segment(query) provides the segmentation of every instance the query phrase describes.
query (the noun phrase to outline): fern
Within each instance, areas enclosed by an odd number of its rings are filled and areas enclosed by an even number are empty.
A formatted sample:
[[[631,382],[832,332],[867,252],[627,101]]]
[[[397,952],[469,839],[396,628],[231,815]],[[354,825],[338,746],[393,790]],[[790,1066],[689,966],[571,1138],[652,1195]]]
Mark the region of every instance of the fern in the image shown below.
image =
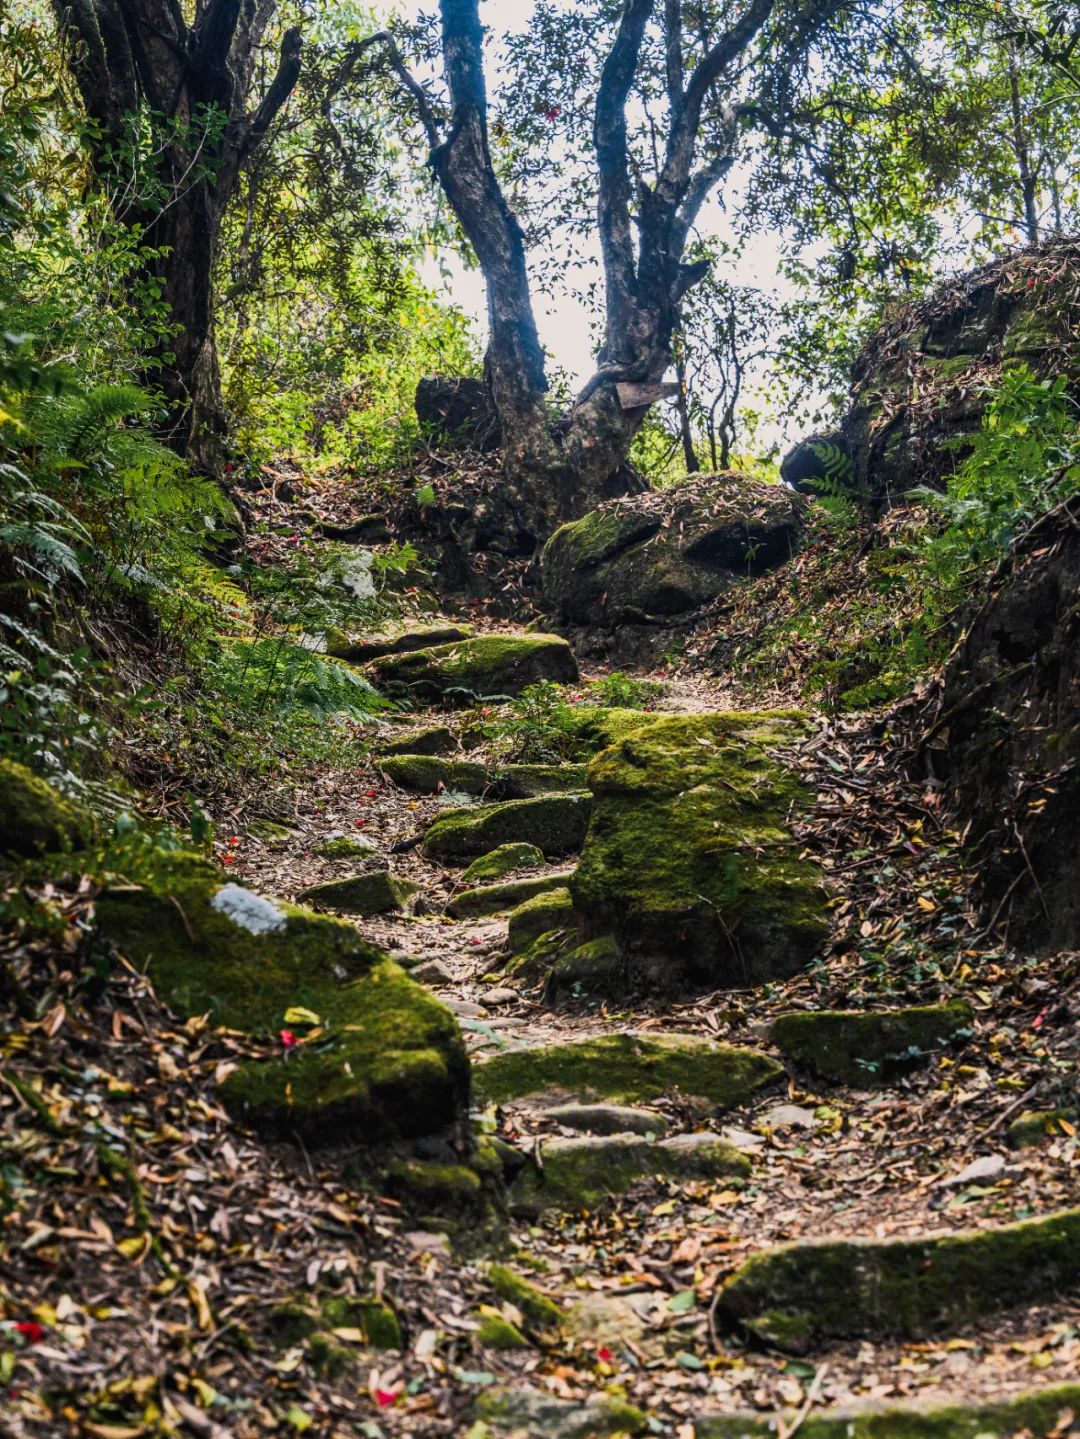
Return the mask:
[[[120,421],[148,412],[152,404],[150,395],[134,385],[100,385],[85,394],[61,400],[51,405],[36,405],[32,412],[32,426],[43,440],[46,448],[58,457],[83,462],[96,458]]]

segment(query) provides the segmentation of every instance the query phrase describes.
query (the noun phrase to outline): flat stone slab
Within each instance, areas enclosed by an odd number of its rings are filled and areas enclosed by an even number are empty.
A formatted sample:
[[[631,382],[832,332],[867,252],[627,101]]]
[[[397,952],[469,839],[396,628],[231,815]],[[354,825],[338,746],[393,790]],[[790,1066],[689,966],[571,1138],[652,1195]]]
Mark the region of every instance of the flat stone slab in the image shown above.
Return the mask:
[[[485,854],[500,845],[517,842],[535,845],[548,857],[567,855],[580,849],[588,827],[592,798],[587,794],[568,794],[458,808],[446,811],[433,822],[425,834],[423,850],[427,857],[450,862],[464,862]]]
[[[456,918],[472,918],[494,914],[517,908],[537,896],[564,889],[572,870],[558,869],[541,874],[503,882],[464,891],[447,904],[445,913]]]
[[[622,1194],[636,1182],[653,1176],[686,1180],[701,1180],[717,1178],[746,1179],[752,1166],[748,1157],[711,1133],[695,1133],[657,1141],[635,1135],[592,1136],[552,1139],[540,1148],[540,1164],[531,1161],[516,1178],[510,1190],[511,1209],[519,1213],[534,1213],[550,1208],[570,1209],[593,1208],[608,1198]]]
[[[481,796],[489,786],[488,771],[479,763],[430,755],[399,754],[385,756],[379,760],[379,771],[395,785],[410,792],[428,795],[444,791]]]
[[[412,897],[418,893],[420,887],[413,882],[393,876],[386,869],[314,885],[303,891],[299,897],[302,902],[363,917],[377,914],[401,911]]]
[[[722,1111],[742,1104],[783,1073],[781,1066],[765,1054],[752,1049],[717,1044],[693,1035],[654,1035],[630,1031],[560,1044],[504,1052],[474,1067],[474,1090],[485,1103],[501,1103],[540,1095],[583,1101],[608,1101],[632,1105],[678,1094],[683,1099],[696,1100]]]
[[[542,1116],[561,1125],[581,1132],[602,1135],[631,1134],[646,1136],[663,1137],[669,1128],[666,1118],[654,1111],[616,1105],[590,1105],[568,1104],[545,1110]]]
[[[452,625],[442,625],[408,630],[396,636],[376,635],[360,638],[329,647],[328,652],[334,657],[356,664],[363,664],[384,656],[403,654],[466,640],[471,632],[469,628]]]
[[[1017,1435],[1071,1435],[1077,1433],[1069,1416],[1080,1411],[1080,1384],[1055,1385],[989,1404],[934,1406],[923,1405],[845,1406],[814,1412],[799,1428],[800,1439],[1011,1439]],[[748,1414],[702,1415],[693,1418],[694,1439],[776,1439],[777,1416]],[[796,1420],[793,1411],[782,1416],[789,1425]]]
[[[949,1003],[871,1012],[851,1011],[799,1011],[779,1016],[772,1025],[771,1038],[786,1056],[822,1079],[870,1088],[903,1074],[941,1048],[972,1023],[972,1008],[961,1000]]]
[[[478,1419],[498,1430],[537,1439],[605,1439],[609,1436],[639,1435],[647,1432],[648,1418],[643,1412],[624,1402],[610,1397],[593,1395],[585,1402],[560,1400],[537,1388],[491,1390],[478,1398],[474,1411]]]
[[[769,1249],[751,1258],[725,1283],[719,1297],[718,1314],[773,1346],[797,1354],[831,1338],[922,1338],[975,1321],[1003,1309],[1075,1293],[1080,1285],[1080,1208],[996,1228],[880,1242],[865,1239],[804,1241]]]

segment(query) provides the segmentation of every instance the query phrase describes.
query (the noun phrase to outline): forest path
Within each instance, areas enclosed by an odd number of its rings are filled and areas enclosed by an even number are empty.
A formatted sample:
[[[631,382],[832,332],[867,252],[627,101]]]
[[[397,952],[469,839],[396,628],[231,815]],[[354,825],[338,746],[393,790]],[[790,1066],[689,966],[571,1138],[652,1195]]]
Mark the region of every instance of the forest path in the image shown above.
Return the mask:
[[[1002,1122],[1074,1040],[1043,1028],[1048,980],[1033,961],[1019,978],[976,927],[966,899],[967,875],[921,792],[900,782],[883,746],[866,725],[833,723],[806,748],[805,772],[820,788],[806,837],[837,883],[836,931],[823,964],[782,984],[668,1000],[574,998],[553,1008],[540,985],[506,976],[507,915],[453,919],[445,909],[465,888],[461,869],[428,858],[416,840],[448,803],[486,804],[484,797],[412,794],[384,777],[377,752],[359,768],[322,767],[296,789],[287,838],[247,839],[237,815],[236,876],[267,892],[293,897],[312,884],[383,867],[420,887],[410,911],[359,920],[361,931],[399,957],[457,1013],[474,1064],[527,1048],[620,1033],[687,1036],[776,1052],[768,1037],[769,1021],[784,1010],[912,1004],[962,990],[976,1010],[973,1031],[958,1052],[936,1054],[897,1083],[866,1088],[815,1083],[794,1072],[731,1111],[709,1111],[676,1090],[651,1099],[647,1105],[672,1135],[707,1134],[729,1140],[751,1158],[750,1182],[645,1177],[624,1195],[581,1210],[554,1208],[512,1222],[510,1262],[567,1311],[562,1338],[539,1349],[478,1351],[476,1383],[537,1387],[568,1400],[572,1416],[587,1395],[616,1391],[686,1439],[704,1414],[757,1413],[763,1420],[805,1405],[871,1401],[977,1404],[1075,1378],[1080,1362],[1078,1307],[1047,1294],[1045,1303],[997,1311],[914,1342],[877,1336],[832,1341],[796,1359],[717,1328],[714,1301],[719,1285],[747,1258],[779,1243],[829,1235],[881,1240],[991,1227],[1080,1203],[1080,1163],[1074,1131],[1061,1130],[1045,1144],[1011,1151]],[[575,1134],[545,1100],[491,1107],[485,1123],[527,1155]],[[730,687],[694,679],[673,683],[661,705],[685,713],[730,704]],[[420,726],[445,725],[458,739],[474,712],[431,710],[390,723],[378,742],[400,742]],[[421,1258],[444,1295],[462,1270],[483,1275],[483,1264],[434,1251]],[[526,1394],[518,1432],[538,1435],[610,1431],[562,1428]],[[371,842],[376,856],[364,861],[321,858],[319,845],[343,834]],[[408,1356],[384,1383],[409,1379],[416,1363]],[[452,757],[492,763],[484,744]],[[381,1417],[396,1433],[416,1430],[390,1413]],[[567,856],[526,874],[533,876],[574,862]],[[468,1330],[471,1319],[459,1299],[457,1321]]]

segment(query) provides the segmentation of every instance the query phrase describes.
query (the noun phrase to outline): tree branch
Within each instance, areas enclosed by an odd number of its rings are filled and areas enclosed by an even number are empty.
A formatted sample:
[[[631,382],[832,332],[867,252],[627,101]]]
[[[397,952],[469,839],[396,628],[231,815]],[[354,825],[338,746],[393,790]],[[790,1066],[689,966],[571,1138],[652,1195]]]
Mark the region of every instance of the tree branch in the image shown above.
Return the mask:
[[[442,140],[433,107],[425,90],[409,70],[393,35],[386,31],[380,31],[350,46],[349,53],[338,73],[338,88],[344,85],[351,76],[356,61],[368,50],[377,45],[385,46],[389,67],[413,100],[430,147],[434,149]]]
[[[673,114],[682,103],[684,88],[684,70],[682,48],[682,0],[665,0],[665,57],[667,92]]]
[[[247,156],[263,139],[270,125],[297,83],[301,72],[302,36],[298,26],[286,31],[282,39],[277,70],[271,83],[254,113],[245,120],[238,148],[238,159],[241,164]]]

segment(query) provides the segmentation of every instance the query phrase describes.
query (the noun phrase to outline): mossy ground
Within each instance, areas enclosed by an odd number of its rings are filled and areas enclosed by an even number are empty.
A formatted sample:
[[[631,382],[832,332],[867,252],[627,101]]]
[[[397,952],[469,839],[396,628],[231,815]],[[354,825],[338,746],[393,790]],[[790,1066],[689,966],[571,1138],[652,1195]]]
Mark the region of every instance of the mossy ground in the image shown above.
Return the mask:
[[[579,1099],[600,1099],[632,1104],[678,1093],[685,1098],[704,1101],[722,1110],[744,1102],[782,1072],[778,1064],[767,1056],[754,1050],[714,1044],[691,1036],[658,1036],[623,1032],[567,1043],[502,1053],[474,1068],[474,1089],[487,1102],[498,1103],[540,1094],[557,1094]]]

